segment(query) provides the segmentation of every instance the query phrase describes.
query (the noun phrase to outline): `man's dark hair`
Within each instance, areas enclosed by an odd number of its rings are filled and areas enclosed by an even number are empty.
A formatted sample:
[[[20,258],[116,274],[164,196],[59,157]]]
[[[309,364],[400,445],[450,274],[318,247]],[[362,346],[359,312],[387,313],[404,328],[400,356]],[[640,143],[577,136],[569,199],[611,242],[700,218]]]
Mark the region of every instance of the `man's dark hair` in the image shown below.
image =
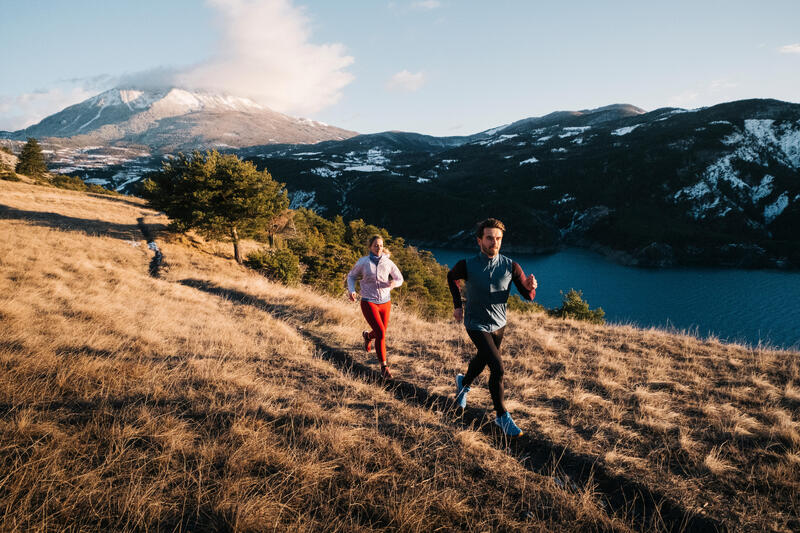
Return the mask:
[[[476,227],[476,234],[477,238],[481,239],[483,237],[484,229],[489,228],[495,228],[500,229],[505,234],[506,229],[504,224],[500,220],[493,218],[488,218],[478,223]]]

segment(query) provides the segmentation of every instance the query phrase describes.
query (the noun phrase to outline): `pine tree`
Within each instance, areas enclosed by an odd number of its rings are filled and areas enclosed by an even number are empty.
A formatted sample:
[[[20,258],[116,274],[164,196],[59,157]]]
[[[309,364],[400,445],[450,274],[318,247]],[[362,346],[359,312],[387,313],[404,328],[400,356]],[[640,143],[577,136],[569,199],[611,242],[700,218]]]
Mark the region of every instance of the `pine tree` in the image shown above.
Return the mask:
[[[143,183],[144,195],[153,207],[166,213],[173,221],[173,226],[178,230],[197,229],[210,237],[230,239],[234,247],[234,255],[237,262],[242,263],[239,247],[239,239],[264,235],[270,230],[273,219],[287,208],[289,203],[284,184],[274,181],[267,170],[258,171],[252,162],[240,160],[236,155],[222,155],[215,151],[203,153],[195,151],[191,156],[180,154],[173,160],[164,163],[162,170],[148,175]]]
[[[35,138],[29,137],[20,154],[18,162],[15,168],[15,172],[33,177],[38,177],[47,172],[47,167],[39,144]]]

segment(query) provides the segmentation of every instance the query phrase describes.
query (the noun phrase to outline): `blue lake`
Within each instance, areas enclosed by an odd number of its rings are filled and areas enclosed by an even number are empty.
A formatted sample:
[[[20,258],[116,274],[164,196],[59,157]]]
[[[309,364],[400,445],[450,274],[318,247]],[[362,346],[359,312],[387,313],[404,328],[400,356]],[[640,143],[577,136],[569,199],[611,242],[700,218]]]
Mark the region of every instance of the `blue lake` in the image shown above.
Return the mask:
[[[594,253],[578,249],[568,249],[551,255],[532,255],[509,253],[509,257],[518,262],[526,273],[534,273],[538,282],[536,301],[547,307],[561,306],[562,294],[572,288],[580,290],[591,308],[603,307],[608,322],[686,331],[701,338],[712,335],[724,341],[740,342],[754,346],[758,344],[800,350],[800,273],[769,270],[751,270],[698,268],[643,269],[623,266]],[[452,266],[459,260],[478,251],[469,250],[430,249],[439,263]]]

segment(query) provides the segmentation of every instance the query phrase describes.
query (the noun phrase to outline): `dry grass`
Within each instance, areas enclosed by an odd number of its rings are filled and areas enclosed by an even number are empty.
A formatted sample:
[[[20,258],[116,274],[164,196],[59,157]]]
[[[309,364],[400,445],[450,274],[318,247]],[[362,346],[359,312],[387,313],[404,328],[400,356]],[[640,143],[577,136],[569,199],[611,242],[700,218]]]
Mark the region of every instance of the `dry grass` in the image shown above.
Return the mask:
[[[453,374],[464,369],[473,349],[461,326],[427,322],[394,307],[388,339],[396,386],[387,386],[371,376],[372,358],[358,349],[363,320],[356,306],[302,289],[275,285],[241,268],[209,246],[163,233],[158,240],[167,262],[156,279],[147,275],[151,256],[135,220],[141,217],[156,230],[166,222],[134,199],[106,198],[0,181],[0,509],[0,530],[190,530],[287,531],[584,530],[681,529],[675,518],[651,509],[645,519],[613,503],[613,486],[649,491],[688,517],[698,513],[735,530],[797,530],[800,486],[799,360],[796,353],[749,348],[626,326],[597,326],[536,316],[512,316],[504,344],[508,406],[531,438],[510,444],[488,428],[481,413],[492,410],[483,375],[472,389],[469,411],[461,419],[443,399],[452,396]],[[584,462],[595,467],[580,479],[573,474]]]

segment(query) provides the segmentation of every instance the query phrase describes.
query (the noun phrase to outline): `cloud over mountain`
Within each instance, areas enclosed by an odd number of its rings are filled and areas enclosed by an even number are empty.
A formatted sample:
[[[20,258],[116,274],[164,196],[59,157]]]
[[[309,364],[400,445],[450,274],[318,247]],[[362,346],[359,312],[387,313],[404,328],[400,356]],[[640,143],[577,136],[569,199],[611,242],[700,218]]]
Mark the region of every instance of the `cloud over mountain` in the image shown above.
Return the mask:
[[[291,0],[210,0],[209,4],[219,11],[222,35],[217,55],[202,63],[175,73],[175,85],[248,97],[277,111],[292,113],[313,113],[334,103],[339,99],[342,90],[354,77],[344,69],[353,63],[353,58],[346,54],[342,44],[312,44],[308,19],[301,8],[293,6]]]
[[[121,76],[102,75],[85,79],[61,80],[55,88],[0,99],[0,129],[16,130],[30,125],[51,114],[109,88],[152,90],[176,87],[246,97],[275,111],[297,115],[311,114],[333,104],[340,98],[342,89],[354,79],[345,69],[354,62],[341,43],[312,44],[310,22],[303,9],[294,5],[292,0],[207,0],[208,5],[217,11],[220,36],[215,55],[190,66],[155,66],[150,69]]]

